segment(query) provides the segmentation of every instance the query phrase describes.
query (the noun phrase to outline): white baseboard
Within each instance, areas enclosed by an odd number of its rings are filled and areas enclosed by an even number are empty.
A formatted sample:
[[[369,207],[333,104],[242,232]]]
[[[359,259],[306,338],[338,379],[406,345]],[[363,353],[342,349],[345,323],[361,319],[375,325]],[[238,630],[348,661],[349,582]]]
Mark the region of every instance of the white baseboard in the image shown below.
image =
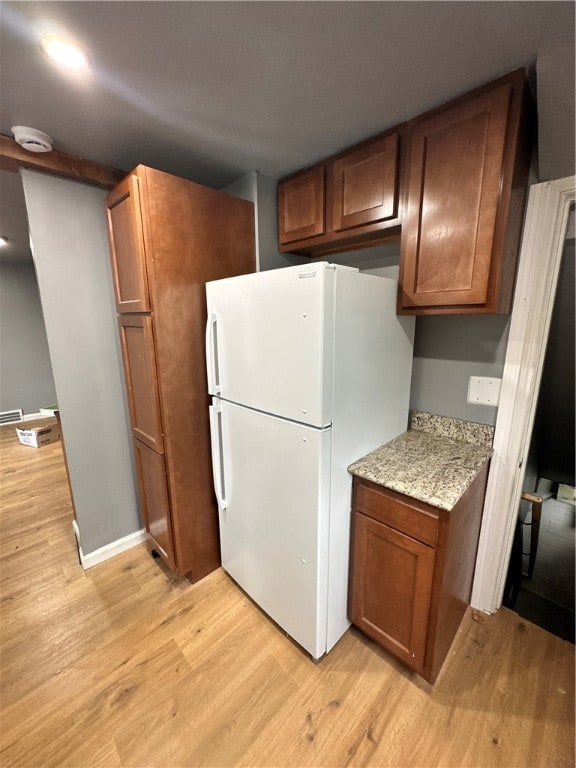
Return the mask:
[[[83,569],[86,570],[119,554],[147,540],[146,530],[142,529],[110,543],[88,554],[84,554],[82,549],[79,530],[76,520],[73,520],[72,525],[74,534],[77,541],[80,563]]]
[[[49,418],[50,416],[49,414],[37,412],[37,413],[24,414],[21,421],[25,421],[45,419]]]

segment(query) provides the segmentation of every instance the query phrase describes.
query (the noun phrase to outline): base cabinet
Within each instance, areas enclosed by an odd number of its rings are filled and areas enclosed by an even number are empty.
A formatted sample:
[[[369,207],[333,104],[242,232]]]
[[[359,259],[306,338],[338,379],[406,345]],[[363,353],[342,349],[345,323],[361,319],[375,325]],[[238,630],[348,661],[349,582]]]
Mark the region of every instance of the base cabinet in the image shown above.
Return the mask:
[[[349,615],[351,622],[391,653],[431,683],[435,681],[469,603],[476,556],[488,467],[487,463],[452,511],[447,512],[386,489],[366,480],[355,478],[353,496],[353,526]]]
[[[206,305],[205,282],[255,271],[254,209],[252,203],[154,169],[139,166],[112,190],[106,200],[113,275],[140,494],[140,504],[150,542],[172,569],[196,582],[220,565],[218,514],[213,487],[205,351]]]
[[[356,596],[353,602],[353,622],[401,659],[418,671],[423,669],[426,643],[426,634],[434,569],[435,549],[362,514],[358,513],[355,519],[355,569],[354,577]]]
[[[119,327],[132,429],[134,437],[158,453],[163,453],[163,439],[156,359],[153,336],[153,322],[150,315],[131,315],[121,314],[119,318]]]

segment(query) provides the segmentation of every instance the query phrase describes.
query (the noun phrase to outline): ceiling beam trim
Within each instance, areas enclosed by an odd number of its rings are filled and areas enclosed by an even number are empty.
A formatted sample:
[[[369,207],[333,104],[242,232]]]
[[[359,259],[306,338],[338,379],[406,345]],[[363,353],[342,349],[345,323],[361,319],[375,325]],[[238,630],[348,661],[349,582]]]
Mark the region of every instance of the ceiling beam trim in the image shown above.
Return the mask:
[[[54,175],[83,182],[108,189],[114,187],[120,180],[126,176],[126,172],[108,166],[104,166],[79,157],[54,150],[47,153],[32,153],[23,149],[14,139],[0,134],[0,169],[16,173],[21,168],[25,168],[45,172]]]

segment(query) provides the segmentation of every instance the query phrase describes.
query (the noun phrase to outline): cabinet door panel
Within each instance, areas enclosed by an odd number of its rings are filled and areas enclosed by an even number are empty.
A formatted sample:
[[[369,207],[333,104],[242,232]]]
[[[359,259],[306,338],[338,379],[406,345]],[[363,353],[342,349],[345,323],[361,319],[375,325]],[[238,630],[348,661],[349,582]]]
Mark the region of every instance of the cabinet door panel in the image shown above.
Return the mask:
[[[163,438],[157,374],[155,359],[152,319],[149,315],[123,316],[119,318],[120,330],[133,435],[156,452],[163,452]]]
[[[332,168],[333,230],[338,231],[362,225],[374,223],[396,217],[398,212],[397,183],[398,134],[393,134],[347,154],[334,161]]]
[[[150,304],[146,268],[144,242],[139,193],[138,178],[132,174],[118,184],[106,199],[109,238],[117,309],[118,313],[150,311]]]
[[[135,439],[133,441],[138,475],[141,507],[144,517],[146,529],[158,550],[171,567],[175,568],[169,497],[164,456],[155,452]]]
[[[280,183],[278,187],[279,240],[281,244],[300,240],[321,234],[325,231],[324,210],[325,203],[324,194],[324,167],[322,166],[306,171]]]
[[[401,282],[403,290],[402,306],[482,305],[487,302],[497,214],[500,200],[507,122],[512,86],[507,83],[495,89],[414,123],[410,131],[409,167],[407,203],[401,242]]]
[[[421,671],[424,663],[428,619],[432,587],[435,553],[434,549],[402,533],[370,519],[361,513],[355,513],[351,603],[351,621],[415,670]]]

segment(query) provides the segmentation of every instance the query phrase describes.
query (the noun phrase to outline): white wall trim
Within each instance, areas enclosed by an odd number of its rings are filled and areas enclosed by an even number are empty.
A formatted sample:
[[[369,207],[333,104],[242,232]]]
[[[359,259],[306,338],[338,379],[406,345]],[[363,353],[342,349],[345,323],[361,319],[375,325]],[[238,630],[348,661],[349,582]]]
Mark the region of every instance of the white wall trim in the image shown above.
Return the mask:
[[[538,184],[530,188],[520,256],[518,273],[494,439],[494,452],[488,482],[471,603],[477,609],[491,613],[498,609],[501,605],[536,408],[545,353],[570,208],[575,198],[575,176]]]
[[[104,546],[88,554],[84,554],[82,549],[80,535],[76,520],[73,520],[72,525],[74,534],[77,541],[80,563],[83,569],[86,570],[119,554],[147,540],[146,530],[142,529],[119,539]]]
[[[47,419],[51,417],[47,414],[38,412],[36,413],[24,414],[22,418],[22,421],[38,420],[43,419]]]

